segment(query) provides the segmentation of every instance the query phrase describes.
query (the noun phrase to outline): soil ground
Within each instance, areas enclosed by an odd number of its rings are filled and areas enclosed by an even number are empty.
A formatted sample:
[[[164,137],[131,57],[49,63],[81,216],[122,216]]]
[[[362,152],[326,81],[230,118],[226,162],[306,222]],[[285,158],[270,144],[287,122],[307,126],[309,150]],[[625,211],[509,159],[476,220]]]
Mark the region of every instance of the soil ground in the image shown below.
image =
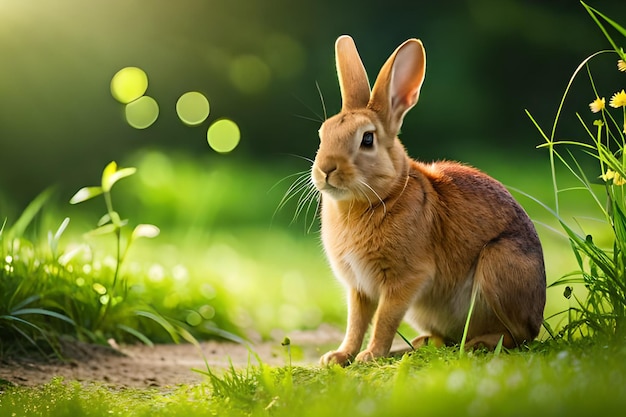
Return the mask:
[[[207,377],[193,370],[207,371],[207,364],[213,369],[225,369],[231,365],[242,369],[250,363],[254,365],[258,364],[258,359],[265,364],[282,366],[289,363],[287,348],[281,345],[282,340],[257,343],[249,346],[227,342],[209,341],[201,343],[201,353],[197,347],[190,344],[160,344],[152,347],[144,345],[131,345],[111,347],[64,340],[61,344],[63,359],[45,357],[38,352],[15,354],[0,359],[0,383],[9,385],[32,386],[45,384],[55,377],[88,383],[97,382],[118,387],[169,387],[181,384],[202,382]],[[329,326],[323,326],[314,331],[301,331],[290,333],[292,364],[315,364],[322,353],[338,344],[342,336],[340,331]]]

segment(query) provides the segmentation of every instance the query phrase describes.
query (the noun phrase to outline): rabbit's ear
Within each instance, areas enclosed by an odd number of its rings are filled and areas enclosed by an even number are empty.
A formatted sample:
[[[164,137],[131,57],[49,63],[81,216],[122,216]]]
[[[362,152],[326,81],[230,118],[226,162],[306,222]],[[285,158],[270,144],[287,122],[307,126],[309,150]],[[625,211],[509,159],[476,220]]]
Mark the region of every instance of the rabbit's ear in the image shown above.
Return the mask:
[[[422,42],[416,39],[409,39],[397,48],[383,66],[378,76],[373,89],[371,99],[368,106],[381,114],[395,132],[399,131],[404,116],[417,102],[419,94],[425,75],[426,59]]]
[[[335,44],[336,65],[340,86],[342,101],[342,110],[351,110],[361,108],[365,108],[370,98],[370,87],[366,72],[353,40],[349,35],[343,35],[338,38]]]

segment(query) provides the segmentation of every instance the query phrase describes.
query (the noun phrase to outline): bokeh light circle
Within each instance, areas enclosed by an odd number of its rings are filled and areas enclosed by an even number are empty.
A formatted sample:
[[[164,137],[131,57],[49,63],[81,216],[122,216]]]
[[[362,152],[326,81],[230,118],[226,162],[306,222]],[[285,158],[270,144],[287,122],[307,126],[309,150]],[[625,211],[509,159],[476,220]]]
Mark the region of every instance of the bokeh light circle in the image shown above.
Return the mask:
[[[222,153],[227,153],[232,151],[238,144],[240,140],[240,131],[238,125],[230,119],[220,119],[213,123],[209,128],[207,132],[207,139],[209,146],[217,152]]]
[[[124,104],[127,104],[143,96],[147,90],[148,84],[148,78],[146,73],[142,69],[135,67],[126,67],[117,72],[112,78],[110,87],[111,93],[116,100]]]
[[[210,112],[210,107],[208,99],[200,92],[192,91],[184,94],[179,98],[176,104],[176,111],[182,122],[190,126],[195,126],[200,124],[206,120]]]
[[[154,98],[147,96],[143,96],[127,104],[125,110],[126,121],[133,127],[137,129],[144,129],[152,125],[157,120],[159,113],[159,106]]]

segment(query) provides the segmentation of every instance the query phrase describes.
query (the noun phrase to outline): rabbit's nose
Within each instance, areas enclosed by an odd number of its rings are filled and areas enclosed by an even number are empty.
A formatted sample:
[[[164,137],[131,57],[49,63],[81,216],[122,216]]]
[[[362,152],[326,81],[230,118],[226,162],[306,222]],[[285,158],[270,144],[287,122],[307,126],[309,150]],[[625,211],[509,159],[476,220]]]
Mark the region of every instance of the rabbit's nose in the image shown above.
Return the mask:
[[[319,168],[320,169],[324,175],[324,179],[326,183],[328,183],[330,178],[331,174],[337,170],[337,165],[335,164],[330,164]]]
[[[333,168],[327,171],[325,171],[325,179],[326,183],[328,183],[330,178],[330,175],[338,169],[335,167],[333,167]]]

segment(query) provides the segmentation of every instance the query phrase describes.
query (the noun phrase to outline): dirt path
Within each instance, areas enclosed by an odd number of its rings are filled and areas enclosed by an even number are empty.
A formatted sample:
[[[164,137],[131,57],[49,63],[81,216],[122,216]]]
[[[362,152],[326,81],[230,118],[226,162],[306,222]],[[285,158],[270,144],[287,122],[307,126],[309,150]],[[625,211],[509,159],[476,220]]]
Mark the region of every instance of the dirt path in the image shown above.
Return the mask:
[[[47,360],[38,355],[13,357],[0,360],[0,379],[16,385],[31,386],[47,383],[54,377],[61,377],[82,382],[100,382],[114,386],[131,387],[165,387],[204,381],[206,377],[192,369],[207,370],[203,355],[211,368],[225,368],[232,364],[237,367],[245,367],[250,361],[254,364],[258,364],[257,360],[250,352],[254,352],[264,364],[283,365],[288,364],[288,356],[280,341],[273,341],[256,344],[249,347],[239,344],[209,341],[201,343],[202,353],[195,346],[188,344],[165,344],[152,347],[141,345],[122,346],[117,350],[106,347],[74,342],[63,344],[63,353],[67,360],[62,361],[57,359]],[[321,353],[341,339],[341,332],[328,326],[322,326],[319,330],[293,332],[288,335],[291,341],[293,364],[315,364]]]

